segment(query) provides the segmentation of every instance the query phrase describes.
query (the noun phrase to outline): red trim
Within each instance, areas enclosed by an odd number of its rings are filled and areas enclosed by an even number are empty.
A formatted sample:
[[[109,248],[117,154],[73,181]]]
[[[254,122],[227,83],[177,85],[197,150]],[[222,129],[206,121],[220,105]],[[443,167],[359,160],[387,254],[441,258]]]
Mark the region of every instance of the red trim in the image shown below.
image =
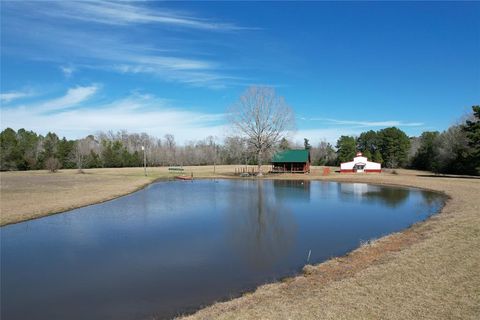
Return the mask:
[[[380,173],[383,171],[380,169],[366,169],[362,172],[367,173]],[[340,173],[355,173],[358,172],[354,169],[342,169],[341,168]]]

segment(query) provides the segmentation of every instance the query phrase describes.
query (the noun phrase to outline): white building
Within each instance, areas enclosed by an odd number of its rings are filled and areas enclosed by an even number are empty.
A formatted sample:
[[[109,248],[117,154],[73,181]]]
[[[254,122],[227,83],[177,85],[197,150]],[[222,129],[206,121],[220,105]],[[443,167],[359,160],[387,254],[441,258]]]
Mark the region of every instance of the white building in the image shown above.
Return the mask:
[[[381,172],[381,164],[379,163],[368,161],[367,157],[363,157],[362,153],[359,151],[353,161],[341,163],[340,168],[340,173],[362,173]]]

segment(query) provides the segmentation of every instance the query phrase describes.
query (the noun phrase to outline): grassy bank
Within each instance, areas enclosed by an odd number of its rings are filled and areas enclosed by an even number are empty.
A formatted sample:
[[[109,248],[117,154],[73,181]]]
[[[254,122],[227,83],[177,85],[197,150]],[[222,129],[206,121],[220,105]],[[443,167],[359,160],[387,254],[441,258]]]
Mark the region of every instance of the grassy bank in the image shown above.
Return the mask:
[[[405,231],[385,237],[362,247],[344,257],[337,258],[315,266],[307,266],[303,274],[285,281],[261,286],[254,292],[233,300],[214,304],[186,318],[191,319],[418,319],[478,319],[480,315],[480,213],[480,180],[466,177],[441,177],[418,171],[398,170],[397,174],[346,175],[334,174],[322,177],[320,168],[314,168],[311,175],[281,175],[274,178],[329,180],[419,187],[446,193],[450,198],[440,214]],[[55,174],[43,172],[15,172],[1,173],[1,224],[11,223],[110,199],[134,191],[157,179],[165,179],[169,177],[167,168],[150,168],[148,177],[144,177],[142,168],[126,168],[122,169],[92,169],[78,175],[75,170],[64,170]],[[185,168],[188,173],[193,172],[195,177],[232,177],[235,166],[217,166],[214,174],[212,166]]]
[[[304,274],[280,283],[267,284],[239,298],[208,307],[185,319],[476,319],[480,318],[480,225],[480,179],[432,176],[427,173],[402,170],[398,170],[398,174],[329,176],[320,178],[312,174],[311,179],[364,182],[419,187],[446,193],[450,198],[440,214],[403,232],[391,235],[358,249],[344,257],[337,258],[318,265],[304,267]]]

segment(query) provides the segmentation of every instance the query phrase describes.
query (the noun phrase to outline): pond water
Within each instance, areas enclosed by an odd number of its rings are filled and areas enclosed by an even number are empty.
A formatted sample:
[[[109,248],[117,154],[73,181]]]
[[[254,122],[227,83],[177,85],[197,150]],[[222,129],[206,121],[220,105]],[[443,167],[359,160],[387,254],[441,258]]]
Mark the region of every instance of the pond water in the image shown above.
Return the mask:
[[[3,320],[26,319],[162,319],[193,311],[212,302],[237,296],[260,285],[301,271],[311,250],[310,263],[317,263],[346,253],[359,246],[361,242],[401,230],[438,212],[444,203],[444,198],[437,194],[416,189],[394,188],[355,183],[293,181],[219,180],[199,180],[192,182],[159,182],[135,193],[111,201],[74,210],[65,213],[0,228],[1,245],[1,316]]]

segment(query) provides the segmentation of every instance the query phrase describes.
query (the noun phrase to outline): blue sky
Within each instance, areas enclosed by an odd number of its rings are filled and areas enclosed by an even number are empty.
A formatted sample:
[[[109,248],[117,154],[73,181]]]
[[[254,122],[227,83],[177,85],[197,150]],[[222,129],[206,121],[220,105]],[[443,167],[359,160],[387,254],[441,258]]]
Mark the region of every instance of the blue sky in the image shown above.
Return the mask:
[[[395,125],[413,136],[427,130],[443,130],[467,113],[472,105],[480,103],[480,3],[469,2],[140,2],[34,1],[30,2],[1,1],[1,127],[23,128],[43,133],[54,131],[69,138],[77,138],[99,131],[127,129],[132,132],[145,132],[160,137],[167,133],[174,133],[179,143],[212,135],[222,139],[230,133],[224,113],[250,85],[273,86],[295,111],[297,131],[291,135],[298,142],[305,136],[315,143],[323,139],[333,143],[342,134],[358,134],[363,131]]]

